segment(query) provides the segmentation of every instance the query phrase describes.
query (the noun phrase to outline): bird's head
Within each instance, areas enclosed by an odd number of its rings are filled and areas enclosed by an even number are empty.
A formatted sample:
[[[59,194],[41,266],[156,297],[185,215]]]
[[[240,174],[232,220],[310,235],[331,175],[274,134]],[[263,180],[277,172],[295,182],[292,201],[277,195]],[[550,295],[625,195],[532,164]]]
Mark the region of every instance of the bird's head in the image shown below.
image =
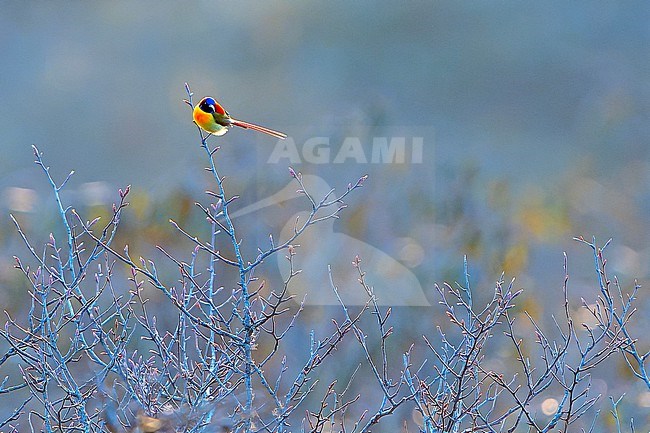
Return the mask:
[[[224,109],[214,98],[210,97],[204,97],[199,103],[199,108],[203,111],[211,114],[216,113],[220,115],[228,115]]]

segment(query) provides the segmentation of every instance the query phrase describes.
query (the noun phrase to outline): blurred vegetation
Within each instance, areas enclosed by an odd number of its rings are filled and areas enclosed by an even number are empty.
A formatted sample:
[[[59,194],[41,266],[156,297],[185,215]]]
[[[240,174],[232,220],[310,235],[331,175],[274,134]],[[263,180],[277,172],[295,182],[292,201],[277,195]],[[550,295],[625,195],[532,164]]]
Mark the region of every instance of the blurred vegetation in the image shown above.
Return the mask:
[[[568,4],[555,1],[524,5],[510,1],[493,4],[447,0],[406,4],[362,2],[195,3],[191,7],[174,3],[108,2],[82,4],[5,2],[0,5],[0,40],[2,72],[0,122],[0,304],[13,315],[25,314],[27,295],[25,281],[13,267],[13,256],[27,253],[7,215],[12,213],[37,245],[47,241],[49,233],[60,229],[49,191],[32,166],[30,144],[38,144],[51,159],[52,170],[59,176],[71,167],[78,171],[64,193],[84,218],[107,217],[118,188],[131,184],[130,206],[126,210],[115,244],[129,244],[132,255],[161,259],[154,245],[189,254],[192,246],[170,227],[169,218],[191,231],[200,231],[205,218],[193,202],[204,199],[205,179],[194,130],[183,104],[182,82],[189,81],[200,95],[213,94],[236,116],[288,132],[299,148],[311,137],[328,137],[333,156],[348,136],[358,137],[368,155],[373,137],[425,137],[422,164],[307,163],[303,158],[295,167],[304,173],[317,175],[340,191],[343,180],[370,174],[363,198],[353,201],[333,229],[375,247],[407,266],[417,277],[433,307],[396,308],[394,318],[403,338],[393,343],[401,351],[435,325],[446,326],[433,291],[434,283],[462,281],[462,257],[467,254],[477,299],[484,302],[501,273],[525,290],[516,308],[549,325],[560,308],[556,297],[562,285],[562,251],[569,253],[570,297],[592,299],[596,291],[591,255],[571,237],[614,239],[609,249],[610,269],[627,288],[636,280],[645,288],[650,278],[650,100],[649,96],[650,6],[647,2]],[[274,145],[242,130],[222,138],[219,160],[226,169],[231,193],[240,195],[243,208],[285,188],[288,160],[268,163]],[[622,360],[603,372],[602,394],[629,395],[620,406],[643,426],[650,397],[632,381]],[[289,201],[242,219],[241,231],[250,252],[280,230],[298,205]],[[309,329],[327,325],[331,308],[308,306],[301,320],[305,339]],[[633,326],[644,330],[650,323],[647,314],[636,314]],[[271,266],[262,277],[277,285],[279,273]],[[642,296],[639,310],[648,311],[650,299]],[[512,353],[499,353],[497,362],[507,362]],[[351,365],[363,355],[350,349]],[[153,291],[151,303],[165,304]]]

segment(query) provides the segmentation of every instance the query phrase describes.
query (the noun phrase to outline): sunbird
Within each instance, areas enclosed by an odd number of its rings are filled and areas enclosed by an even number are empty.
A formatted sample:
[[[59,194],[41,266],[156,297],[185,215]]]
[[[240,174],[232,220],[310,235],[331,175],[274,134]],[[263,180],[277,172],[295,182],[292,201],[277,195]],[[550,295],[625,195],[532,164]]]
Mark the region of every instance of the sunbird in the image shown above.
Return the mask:
[[[284,139],[288,136],[283,133],[251,123],[232,118],[228,112],[212,97],[205,97],[193,108],[193,119],[198,126],[207,132],[214,135],[219,136],[226,134],[231,126],[235,126],[260,132],[270,135],[279,139]]]

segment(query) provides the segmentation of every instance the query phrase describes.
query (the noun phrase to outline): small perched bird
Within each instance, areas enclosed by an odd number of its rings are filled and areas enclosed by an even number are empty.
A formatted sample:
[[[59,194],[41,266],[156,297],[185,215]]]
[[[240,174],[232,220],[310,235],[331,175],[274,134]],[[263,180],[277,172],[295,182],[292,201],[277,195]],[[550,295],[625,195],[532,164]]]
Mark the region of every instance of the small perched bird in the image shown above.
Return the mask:
[[[254,124],[232,118],[228,112],[212,97],[205,97],[193,108],[193,119],[198,126],[207,132],[219,136],[224,135],[231,126],[235,126],[260,132],[270,135],[279,139],[284,139],[288,136],[283,133]]]

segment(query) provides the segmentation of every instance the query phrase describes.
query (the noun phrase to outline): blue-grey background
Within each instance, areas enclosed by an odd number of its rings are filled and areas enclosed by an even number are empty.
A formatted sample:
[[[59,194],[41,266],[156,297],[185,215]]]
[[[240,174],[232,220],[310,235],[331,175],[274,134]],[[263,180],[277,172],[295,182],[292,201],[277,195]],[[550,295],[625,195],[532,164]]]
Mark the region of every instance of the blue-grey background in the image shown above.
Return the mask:
[[[382,252],[405,266],[419,281],[430,304],[437,304],[433,283],[460,279],[463,255],[467,254],[476,289],[488,292],[502,271],[524,290],[542,321],[558,308],[551,301],[561,294],[563,251],[568,252],[572,294],[594,300],[597,294],[590,250],[572,240],[573,236],[597,237],[600,244],[612,236],[609,267],[625,287],[648,280],[650,203],[650,5],[646,2],[494,2],[450,1],[420,2],[252,2],[3,2],[0,6],[0,266],[0,302],[11,310],[26,299],[17,288],[11,256],[25,254],[7,214],[12,211],[41,242],[56,224],[47,183],[34,164],[30,145],[38,145],[57,180],[75,170],[64,196],[90,218],[116,200],[116,188],[132,185],[131,209],[125,217],[125,239],[145,254],[154,243],[173,244],[178,238],[166,221],[171,217],[199,225],[200,217],[190,206],[194,200],[206,201],[203,191],[211,186],[203,171],[206,161],[185,103],[184,82],[188,82],[197,96],[214,95],[234,116],[286,132],[299,151],[310,137],[328,137],[332,156],[327,164],[268,160],[277,140],[247,131],[234,131],[213,141],[222,147],[217,158],[231,194],[241,194],[243,207],[282,191],[289,181],[287,166],[317,176],[340,191],[364,174],[370,174],[364,189],[346,201],[351,205],[331,229]],[[373,137],[423,137],[422,162],[375,164],[348,159],[340,165],[332,161],[346,136],[358,138],[370,160]],[[270,233],[279,234],[295,209],[280,207],[246,221],[240,232],[250,240],[243,246],[251,255]],[[431,321],[399,322],[403,329],[421,328],[444,319],[431,316]],[[302,245],[323,267],[334,259]],[[605,394],[628,392],[613,381]],[[384,265],[368,263],[369,279]],[[277,278],[278,270],[269,262],[268,279]],[[354,243],[338,250],[353,256]],[[337,269],[344,284],[348,269]],[[636,317],[645,324],[647,313]]]

